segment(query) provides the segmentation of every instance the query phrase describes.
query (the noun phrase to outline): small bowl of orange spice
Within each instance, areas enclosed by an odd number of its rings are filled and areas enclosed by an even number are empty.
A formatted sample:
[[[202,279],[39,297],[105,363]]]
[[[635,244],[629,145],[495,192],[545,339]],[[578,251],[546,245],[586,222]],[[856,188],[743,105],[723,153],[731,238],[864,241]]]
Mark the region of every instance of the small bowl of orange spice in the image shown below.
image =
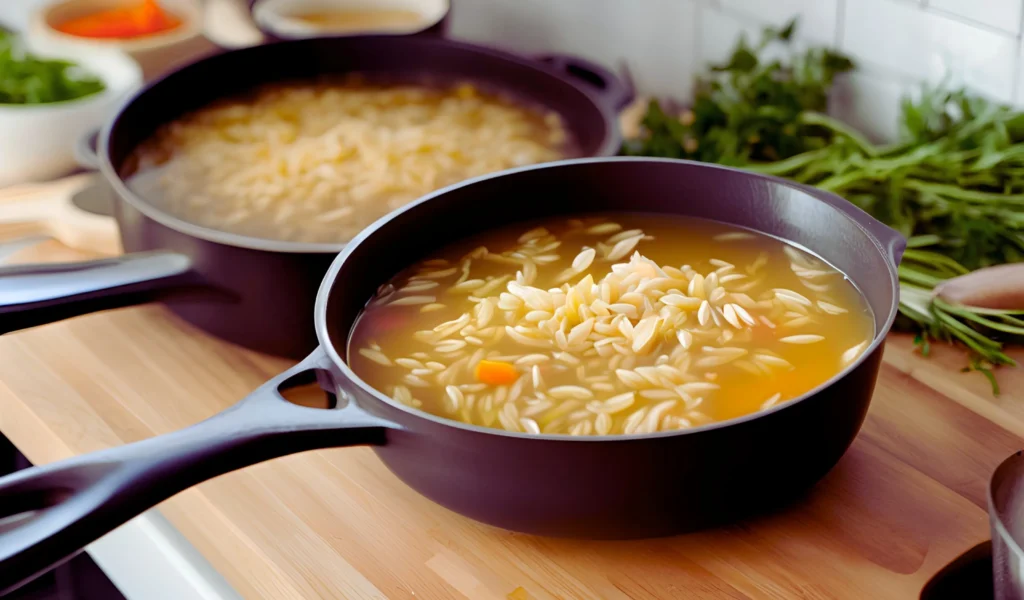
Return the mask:
[[[153,78],[213,47],[203,38],[202,7],[200,0],[55,0],[41,6],[33,16],[28,34],[29,42],[33,47],[51,51],[72,51],[77,47],[106,47],[120,50],[127,53],[139,63],[146,78]]]

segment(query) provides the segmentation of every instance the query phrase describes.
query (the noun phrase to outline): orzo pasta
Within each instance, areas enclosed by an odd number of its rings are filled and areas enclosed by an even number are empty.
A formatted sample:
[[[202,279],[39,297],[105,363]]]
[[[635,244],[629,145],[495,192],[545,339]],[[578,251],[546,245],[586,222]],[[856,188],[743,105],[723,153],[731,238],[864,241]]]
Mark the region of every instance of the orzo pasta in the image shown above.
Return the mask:
[[[555,220],[487,232],[445,249],[394,278],[371,300],[356,324],[349,345],[349,364],[366,382],[404,404],[459,421],[518,432],[587,435],[630,434],[685,429],[766,409],[805,393],[842,371],[866,349],[874,335],[871,311],[852,283],[826,262],[771,237],[702,220],[619,213],[613,216]]]
[[[465,84],[453,86],[376,85],[351,79],[339,82],[274,85],[245,96],[200,109],[164,126],[136,149],[126,167],[127,184],[148,201],[185,220],[216,229],[269,239],[330,243],[345,242],[382,215],[430,191],[467,178],[522,165],[555,160],[571,154],[572,145],[558,115],[537,110]]]

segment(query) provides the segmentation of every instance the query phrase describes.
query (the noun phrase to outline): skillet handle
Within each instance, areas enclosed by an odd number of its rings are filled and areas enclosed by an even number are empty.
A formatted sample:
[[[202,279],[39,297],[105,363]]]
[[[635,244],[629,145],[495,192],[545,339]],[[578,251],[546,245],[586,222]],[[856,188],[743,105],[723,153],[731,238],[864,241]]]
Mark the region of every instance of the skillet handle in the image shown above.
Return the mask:
[[[0,266],[0,334],[107,309],[125,307],[166,298],[175,294],[203,287],[198,277],[191,270],[191,260],[184,255],[168,252],[153,252],[130,254],[106,259],[69,263],[46,263]]]
[[[537,56],[536,59],[552,67],[559,72],[583,83],[600,97],[608,106],[617,111],[629,105],[635,97],[635,90],[628,72],[622,78],[610,70],[591,61],[576,56],[554,53]]]
[[[290,403],[282,397],[280,390],[316,379],[334,389],[327,356],[320,348],[302,362],[272,379],[237,404],[216,416],[180,431],[43,466],[27,469],[0,479],[0,596],[77,554],[83,547],[167,498],[210,478],[276,457],[319,448],[386,443],[386,432],[400,427],[366,413],[352,403],[331,409],[310,408]],[[29,511],[38,511],[5,527],[3,519]]]
[[[898,268],[907,245],[907,240],[902,234],[877,220],[861,209],[838,195],[812,186],[776,177],[771,177],[787,185],[797,188],[829,204],[845,213],[878,240],[882,245],[893,266]]]

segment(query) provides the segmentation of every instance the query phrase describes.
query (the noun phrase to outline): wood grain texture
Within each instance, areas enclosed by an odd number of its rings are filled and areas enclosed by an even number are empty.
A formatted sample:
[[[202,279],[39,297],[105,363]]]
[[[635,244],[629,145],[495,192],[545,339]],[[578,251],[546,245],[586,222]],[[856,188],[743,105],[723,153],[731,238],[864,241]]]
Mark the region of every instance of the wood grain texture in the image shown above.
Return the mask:
[[[996,464],[1024,444],[1024,372],[1002,370],[1003,397],[993,398],[983,377],[958,372],[964,358],[948,350],[926,360],[914,355],[909,339],[892,335],[872,407],[862,433],[834,471],[801,501],[778,513],[725,528],[674,538],[634,542],[603,542],[545,539],[502,531],[467,520],[433,504],[406,488],[365,448],[313,452],[272,461],[207,482],[162,504],[160,509],[244,597],[257,599],[340,598],[469,598],[602,599],[725,598],[902,599],[915,597],[926,580],[947,562],[988,536],[985,485]],[[246,351],[203,335],[157,305],[102,313],[0,337],[0,428],[33,462],[42,463],[179,429],[224,409],[289,363]],[[75,258],[77,253],[41,246],[24,258]]]

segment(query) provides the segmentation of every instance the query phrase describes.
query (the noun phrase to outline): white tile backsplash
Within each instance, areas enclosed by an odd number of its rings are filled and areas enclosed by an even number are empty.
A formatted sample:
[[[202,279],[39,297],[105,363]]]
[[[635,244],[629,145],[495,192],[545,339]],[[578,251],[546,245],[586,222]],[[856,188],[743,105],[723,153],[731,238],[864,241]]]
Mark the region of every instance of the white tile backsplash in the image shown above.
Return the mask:
[[[857,128],[874,141],[881,142],[897,139],[899,132],[901,99],[913,91],[913,87],[906,82],[887,75],[860,69],[837,80],[830,101],[830,108],[833,115]]]
[[[626,63],[637,87],[645,93],[678,97],[689,97],[692,93],[692,82],[700,65],[695,55],[697,19],[697,3],[690,0],[644,0],[651,4],[659,18],[655,19],[646,19],[628,9],[621,11],[616,20],[610,24],[607,42],[607,56],[609,64]],[[619,6],[625,4],[618,0],[613,0]]]
[[[746,16],[741,16],[709,7],[700,7],[699,12],[699,27],[697,53],[697,63],[698,69],[710,64],[726,64],[739,38],[744,35],[749,45],[754,46],[760,43],[765,23]],[[789,44],[772,43],[761,56],[762,60],[783,60],[792,51],[799,51],[810,44],[819,45],[825,42],[806,39],[799,35]]]
[[[640,92],[688,99],[692,89],[691,80],[707,63],[725,61],[739,36],[744,33],[753,44],[766,24],[780,25],[799,15],[797,47],[813,43],[832,45],[851,55],[859,65],[858,71],[838,85],[832,111],[880,140],[896,137],[900,97],[915,90],[920,82],[962,84],[995,99],[1024,106],[1024,46],[1022,42],[1023,0],[457,0],[453,29],[459,37],[531,50],[554,49],[577,53],[611,65],[624,61],[629,64]]]
[[[967,19],[1016,35],[1020,33],[1022,4],[1021,0],[928,0],[928,6]]]
[[[729,11],[752,17],[769,24],[780,26],[787,22],[795,16],[799,16],[798,32],[802,36],[819,43],[832,44],[836,38],[839,0],[719,0],[721,7]]]
[[[752,45],[757,43],[763,26],[754,21],[737,18],[712,8],[702,7],[699,13],[699,33],[697,49],[698,67],[709,64],[722,64],[727,62],[739,38],[744,35],[747,41]]]
[[[638,4],[620,0],[459,0],[451,24],[452,35],[464,39],[530,52],[554,51],[578,54],[614,69],[626,65],[637,87],[646,93],[676,97],[690,97],[697,64],[695,60],[697,0],[636,0]]]
[[[1013,36],[974,26],[946,15],[922,10],[909,4],[887,0],[851,0],[846,3],[842,49],[855,57],[909,76],[936,82],[948,77],[954,83],[962,82],[998,100],[1012,101],[1014,92],[1015,66],[1019,41]]]
[[[688,99],[692,92],[692,78],[710,61],[725,60],[742,31],[754,42],[765,24],[780,25],[799,14],[798,45],[810,43],[838,46],[859,61],[860,69],[838,86],[832,111],[877,138],[892,139],[896,134],[900,95],[913,90],[918,81],[938,81],[946,75],[992,97],[1024,106],[1024,49],[1021,42],[1024,0],[453,0],[452,34],[456,37],[530,53],[553,51],[575,53],[613,68],[627,64],[641,93]],[[16,25],[23,23],[30,7],[45,0],[0,0],[0,21]]]

